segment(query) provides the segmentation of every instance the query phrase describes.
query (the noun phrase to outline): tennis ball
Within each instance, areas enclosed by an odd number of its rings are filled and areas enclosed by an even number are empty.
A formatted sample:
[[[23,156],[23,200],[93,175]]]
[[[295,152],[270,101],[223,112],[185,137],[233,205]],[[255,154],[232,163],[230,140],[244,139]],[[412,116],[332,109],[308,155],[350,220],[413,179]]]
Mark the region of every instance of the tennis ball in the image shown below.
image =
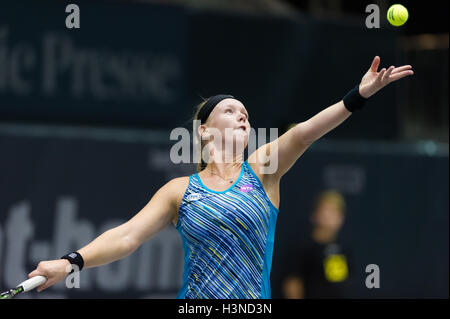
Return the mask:
[[[387,18],[391,25],[396,26],[402,26],[408,20],[409,14],[407,8],[400,4],[393,4],[389,9],[387,14]]]

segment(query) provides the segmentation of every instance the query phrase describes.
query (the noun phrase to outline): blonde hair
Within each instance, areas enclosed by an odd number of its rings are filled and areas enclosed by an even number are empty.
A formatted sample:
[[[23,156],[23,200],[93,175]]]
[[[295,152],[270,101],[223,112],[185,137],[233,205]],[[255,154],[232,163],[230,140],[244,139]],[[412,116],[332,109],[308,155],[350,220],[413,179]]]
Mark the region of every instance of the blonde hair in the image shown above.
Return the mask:
[[[205,146],[197,130],[193,132],[194,138],[194,142],[196,145],[200,144],[199,151],[200,149],[200,163],[197,164],[197,172],[199,172],[203,170],[207,165],[207,164],[203,159],[202,154],[204,146]],[[199,120],[198,115],[202,108],[206,103],[209,99],[203,99],[205,100],[198,105],[197,105],[195,114],[193,120]]]
[[[316,198],[315,204],[315,208],[316,210],[319,206],[319,205],[325,202],[327,202],[335,204],[338,209],[344,216],[346,208],[346,203],[344,198],[342,194],[339,192],[335,190],[328,190],[326,191],[320,192]]]

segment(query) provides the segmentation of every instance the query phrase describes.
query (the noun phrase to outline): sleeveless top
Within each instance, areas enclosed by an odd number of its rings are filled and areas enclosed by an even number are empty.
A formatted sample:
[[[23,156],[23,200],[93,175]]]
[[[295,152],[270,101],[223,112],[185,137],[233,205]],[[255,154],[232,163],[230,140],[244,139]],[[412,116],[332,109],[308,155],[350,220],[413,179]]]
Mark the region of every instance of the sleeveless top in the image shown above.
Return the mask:
[[[182,238],[185,257],[182,285],[176,298],[191,299],[202,299],[206,298],[219,299],[270,299],[271,294],[270,283],[270,272],[271,268],[276,221],[278,210],[270,201],[259,179],[253,171],[246,160],[242,166],[240,176],[227,190],[219,192],[211,190],[203,184],[198,174],[189,175],[189,183],[179,208],[178,219],[176,227]]]

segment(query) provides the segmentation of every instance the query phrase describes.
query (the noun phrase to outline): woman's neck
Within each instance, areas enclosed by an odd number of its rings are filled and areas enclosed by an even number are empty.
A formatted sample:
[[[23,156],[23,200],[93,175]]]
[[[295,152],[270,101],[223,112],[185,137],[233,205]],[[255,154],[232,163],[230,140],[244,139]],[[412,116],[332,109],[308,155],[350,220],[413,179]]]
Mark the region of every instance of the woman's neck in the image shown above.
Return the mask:
[[[235,155],[235,153],[231,154],[226,154],[228,153],[223,151],[219,151],[216,149],[212,149],[209,154],[209,162],[205,168],[222,176],[227,176],[227,177],[231,175],[235,172],[237,168],[241,168],[243,162],[244,154]]]
[[[217,175],[223,178],[229,179],[230,178],[234,178],[238,171],[240,171],[240,170],[242,166],[242,162],[222,163],[211,162],[206,166],[205,170],[210,174],[207,175]]]

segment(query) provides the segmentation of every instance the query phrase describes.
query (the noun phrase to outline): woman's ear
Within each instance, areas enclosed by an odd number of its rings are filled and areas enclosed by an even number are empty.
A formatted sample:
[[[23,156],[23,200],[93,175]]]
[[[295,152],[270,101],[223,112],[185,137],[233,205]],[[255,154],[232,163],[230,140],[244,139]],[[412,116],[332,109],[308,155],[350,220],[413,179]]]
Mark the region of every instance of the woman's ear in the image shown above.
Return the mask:
[[[205,127],[203,125],[199,125],[201,126],[198,126],[197,131],[199,136],[201,137],[204,131],[205,131]]]
[[[209,132],[207,127],[204,125],[200,125],[198,129],[198,134],[199,132],[200,139],[204,140],[209,138],[210,134],[210,132]]]

